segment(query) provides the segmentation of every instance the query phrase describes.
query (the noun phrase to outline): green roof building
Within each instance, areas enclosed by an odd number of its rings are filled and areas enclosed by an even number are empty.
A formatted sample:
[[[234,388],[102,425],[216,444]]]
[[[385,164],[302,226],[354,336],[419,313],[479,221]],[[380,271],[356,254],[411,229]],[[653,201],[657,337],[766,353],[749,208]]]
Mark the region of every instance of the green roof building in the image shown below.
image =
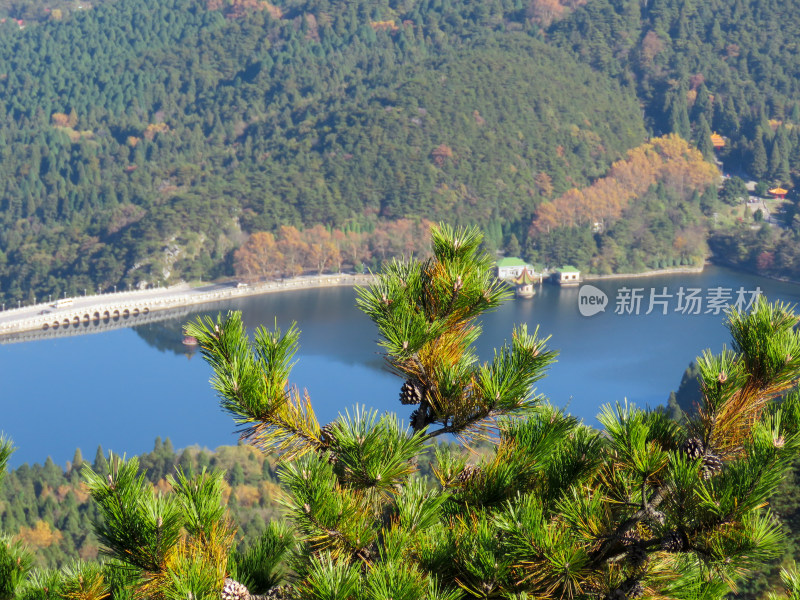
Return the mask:
[[[576,268],[570,265],[566,265],[554,271],[553,276],[554,283],[564,286],[568,286],[579,285],[581,282],[580,271]]]
[[[519,277],[526,268],[530,271],[534,270],[532,266],[528,264],[523,260],[517,257],[505,257],[497,261],[497,277],[502,280],[509,280]]]

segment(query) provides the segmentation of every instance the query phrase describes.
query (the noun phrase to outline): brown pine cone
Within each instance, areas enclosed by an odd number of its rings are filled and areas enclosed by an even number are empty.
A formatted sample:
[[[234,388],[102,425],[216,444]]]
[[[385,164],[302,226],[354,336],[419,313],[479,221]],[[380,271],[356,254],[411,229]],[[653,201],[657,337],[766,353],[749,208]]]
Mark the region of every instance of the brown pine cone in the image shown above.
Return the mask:
[[[320,440],[325,447],[330,446],[333,441],[333,435],[332,435],[334,424],[330,423],[321,428],[320,436]]]
[[[688,438],[681,447],[681,451],[693,460],[700,458],[704,454],[705,450],[703,442],[698,438]]]
[[[723,468],[723,463],[720,457],[710,452],[703,457],[702,474],[703,479],[708,479],[720,473]]]
[[[226,578],[221,593],[221,600],[250,600],[250,595],[248,589],[240,583],[230,578]]]
[[[407,379],[404,383],[401,388],[399,399],[402,405],[415,405],[421,403],[423,396],[423,391],[421,387],[411,379]]]
[[[635,599],[641,597],[644,593],[644,587],[641,582],[637,582],[637,583],[633,585],[628,594],[628,598]]]
[[[289,600],[292,598],[291,591],[289,586],[280,586],[271,588],[263,598],[266,600]]]
[[[661,548],[669,552],[680,552],[686,547],[687,541],[679,530],[671,530],[665,537],[661,544]]]
[[[466,465],[465,467],[457,477],[457,481],[462,484],[467,484],[473,481],[478,478],[482,475],[482,471],[479,466],[471,465]]]
[[[418,431],[423,428],[430,422],[427,417],[426,411],[423,407],[422,409],[417,409],[412,412],[410,418],[410,425],[414,431]]]

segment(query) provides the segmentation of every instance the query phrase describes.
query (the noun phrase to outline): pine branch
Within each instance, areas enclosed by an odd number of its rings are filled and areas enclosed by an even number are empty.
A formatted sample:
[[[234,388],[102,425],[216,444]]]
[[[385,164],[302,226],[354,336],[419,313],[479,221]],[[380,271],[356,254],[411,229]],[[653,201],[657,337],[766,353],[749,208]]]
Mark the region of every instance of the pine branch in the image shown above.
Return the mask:
[[[15,450],[12,441],[3,435],[0,435],[0,485],[1,485],[6,474],[8,461]]]
[[[250,344],[239,312],[232,312],[223,320],[219,315],[215,323],[208,317],[187,325],[186,332],[197,339],[204,357],[214,369],[212,384],[219,396],[222,407],[233,416],[239,426],[240,437],[267,451],[274,450],[285,454],[289,459],[324,447],[320,439],[320,428],[307,394],[302,397],[295,387],[289,387],[288,380],[300,333],[294,323],[284,335],[277,326],[271,331],[261,328],[257,328],[254,344]]]
[[[733,351],[724,350],[718,357],[706,352],[698,363],[701,373],[702,403],[698,411],[698,418],[692,425],[697,435],[701,437],[706,451],[715,453],[721,460],[731,460],[742,456],[744,446],[761,414],[771,401],[795,386],[800,378],[800,334],[793,329],[798,319],[787,305],[777,302],[771,305],[761,296],[750,313],[735,311],[729,313],[727,326],[733,338]]]

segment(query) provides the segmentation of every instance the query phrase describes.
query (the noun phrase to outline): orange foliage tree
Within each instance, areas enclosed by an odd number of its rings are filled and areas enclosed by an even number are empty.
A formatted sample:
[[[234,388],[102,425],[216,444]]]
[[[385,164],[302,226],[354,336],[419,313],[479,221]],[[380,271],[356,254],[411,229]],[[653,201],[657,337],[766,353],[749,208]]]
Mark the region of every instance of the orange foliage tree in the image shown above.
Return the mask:
[[[308,253],[308,246],[298,229],[292,226],[280,226],[277,244],[278,248],[284,256],[283,269],[284,274],[290,277],[301,274],[304,270],[305,258]]]
[[[349,231],[344,234],[346,238],[341,242],[341,247],[346,258],[353,266],[367,261],[371,258],[371,254],[369,250],[368,237],[365,233],[353,231]]]
[[[52,114],[51,121],[54,126],[61,127],[69,127],[69,119],[68,115],[64,113],[57,112]]]
[[[340,264],[340,252],[339,247],[331,232],[330,232],[322,225],[317,225],[304,231],[302,237],[306,245],[307,251],[308,264],[320,274],[327,270],[334,264]]]
[[[62,536],[61,532],[51,528],[48,522],[42,520],[38,520],[33,527],[22,526],[20,530],[18,536],[20,540],[28,546],[38,549],[46,548],[59,541]]]
[[[705,161],[701,153],[675,133],[657,138],[629,151],[625,159],[615,162],[605,177],[599,179],[583,190],[571,189],[553,201],[541,204],[531,225],[531,234],[545,233],[556,227],[592,226],[596,223],[605,223],[617,219],[628,204],[645,194],[651,186],[661,182],[676,191],[680,197],[686,199],[697,190],[701,190],[717,181],[719,172],[715,165]]]
[[[250,280],[281,275],[292,277],[311,270],[319,274],[326,272],[341,272],[344,262],[354,267],[370,260],[373,254],[381,260],[387,260],[395,257],[426,256],[429,248],[431,222],[426,220],[401,219],[378,223],[371,233],[334,229],[330,230],[321,224],[302,231],[292,226],[281,226],[276,236],[268,232],[254,232],[234,254],[234,266],[236,274],[241,279]]]
[[[281,272],[283,264],[283,255],[280,251],[273,235],[267,232],[255,232],[248,239],[234,254],[234,268],[238,277],[250,280],[273,276]]]
[[[585,4],[587,0],[530,0],[527,7],[526,14],[529,19],[545,28],[555,21],[560,19],[568,14],[568,10],[576,7]]]

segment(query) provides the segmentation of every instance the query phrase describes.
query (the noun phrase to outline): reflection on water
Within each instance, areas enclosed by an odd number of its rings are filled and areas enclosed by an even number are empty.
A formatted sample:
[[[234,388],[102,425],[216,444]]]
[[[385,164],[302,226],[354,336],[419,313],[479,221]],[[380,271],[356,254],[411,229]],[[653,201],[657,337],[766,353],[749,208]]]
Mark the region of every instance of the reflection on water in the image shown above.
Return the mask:
[[[272,327],[275,322],[284,330],[295,320],[302,331],[298,361],[290,380],[301,388],[307,388],[320,421],[327,422],[343,410],[357,404],[396,411],[407,421],[410,410],[397,402],[401,381],[386,371],[376,343],[377,330],[355,306],[355,294],[350,288],[329,288],[250,297],[157,323],[88,336],[44,340],[0,346],[1,412],[0,429],[12,437],[19,448],[13,463],[42,461],[49,455],[62,464],[81,446],[85,456],[92,456],[97,445],[130,454],[150,450],[155,436],[170,437],[177,448],[195,444],[212,447],[237,441],[231,417],[222,413],[209,383],[210,370],[198,354],[182,344],[184,323],[198,314],[214,314],[231,309],[240,310],[250,331],[260,324]],[[492,350],[509,339],[514,324],[525,323],[552,337],[549,345],[561,354],[537,390],[592,425],[601,404],[628,399],[642,405],[661,405],[679,382],[685,367],[706,347],[718,352],[729,337],[720,314],[683,315],[678,312],[618,315],[614,311],[614,301],[624,287],[659,290],[677,295],[679,287],[749,289],[760,286],[771,299],[800,302],[800,287],[711,267],[702,274],[591,282],[609,296],[609,309],[591,317],[582,317],[577,310],[578,288],[541,287],[535,299],[511,301],[483,319],[484,332],[478,350],[482,359],[491,359]]]
[[[170,352],[176,355],[182,355],[190,358],[198,349],[196,345],[188,345],[184,343],[183,326],[186,320],[181,318],[174,318],[158,323],[153,323],[132,327],[133,331],[144,341],[151,347],[162,352]]]

